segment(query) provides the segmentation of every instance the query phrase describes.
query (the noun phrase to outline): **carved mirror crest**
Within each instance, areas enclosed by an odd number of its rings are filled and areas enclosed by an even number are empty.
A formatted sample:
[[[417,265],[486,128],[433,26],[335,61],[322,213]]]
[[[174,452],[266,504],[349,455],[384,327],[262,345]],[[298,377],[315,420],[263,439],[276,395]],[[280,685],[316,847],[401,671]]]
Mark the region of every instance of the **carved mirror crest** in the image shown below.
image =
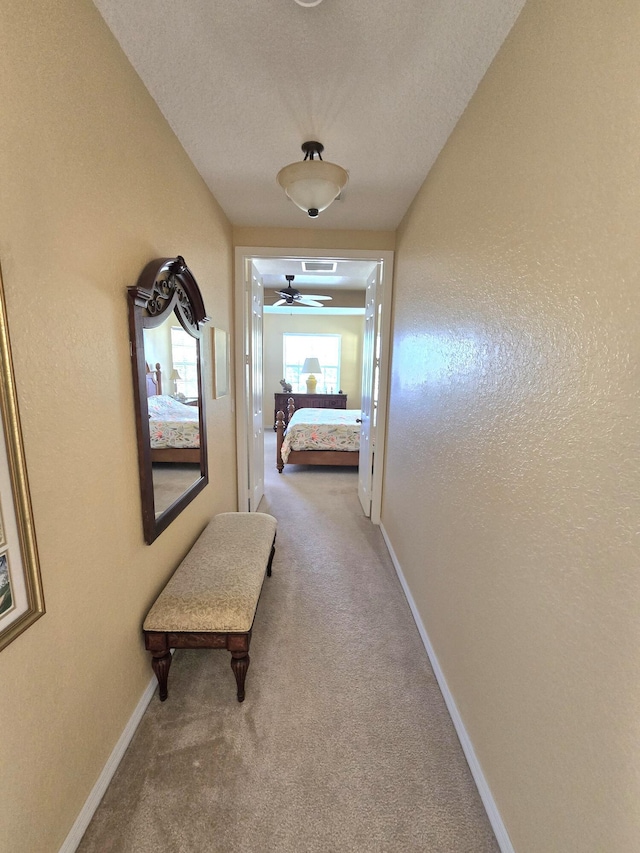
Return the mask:
[[[183,258],[179,257],[154,260],[147,265],[140,276],[137,285],[128,289],[131,350],[134,386],[143,525],[146,543],[151,544],[208,483],[205,407],[201,361],[201,324],[208,321],[199,287]]]

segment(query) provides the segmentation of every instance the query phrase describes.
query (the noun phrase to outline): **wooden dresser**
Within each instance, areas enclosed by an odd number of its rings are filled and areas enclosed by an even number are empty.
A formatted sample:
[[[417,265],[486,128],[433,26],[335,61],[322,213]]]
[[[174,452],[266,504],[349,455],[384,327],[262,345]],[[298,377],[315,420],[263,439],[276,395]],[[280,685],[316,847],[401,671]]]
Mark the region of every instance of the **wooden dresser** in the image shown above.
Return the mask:
[[[288,392],[274,393],[274,401],[275,405],[274,412],[274,430],[278,410],[284,412],[285,426],[288,422],[287,402],[289,398],[293,398],[296,409],[305,408],[320,408],[343,409],[347,408],[347,394],[321,394],[323,393],[312,394]]]

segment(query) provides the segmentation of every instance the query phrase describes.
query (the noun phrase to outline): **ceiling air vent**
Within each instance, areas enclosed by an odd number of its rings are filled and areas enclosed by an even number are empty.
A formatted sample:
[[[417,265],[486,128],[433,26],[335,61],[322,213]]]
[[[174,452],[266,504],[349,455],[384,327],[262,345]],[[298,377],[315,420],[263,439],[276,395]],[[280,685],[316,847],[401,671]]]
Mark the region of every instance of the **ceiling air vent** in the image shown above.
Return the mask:
[[[335,272],[337,267],[337,262],[307,261],[302,262],[303,271],[308,272]]]

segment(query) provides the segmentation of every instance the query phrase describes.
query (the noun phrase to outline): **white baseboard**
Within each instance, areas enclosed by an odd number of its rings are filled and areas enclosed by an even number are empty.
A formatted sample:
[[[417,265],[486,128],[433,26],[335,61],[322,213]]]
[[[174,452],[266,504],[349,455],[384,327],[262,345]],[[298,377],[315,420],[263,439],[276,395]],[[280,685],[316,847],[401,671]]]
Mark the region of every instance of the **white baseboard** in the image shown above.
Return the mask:
[[[157,686],[157,679],[153,676],[143,694],[104,767],[99,777],[68,835],[61,847],[59,853],[75,853],[86,830],[106,791],[154,693]]]
[[[515,853],[514,849],[476,754],[442,670],[416,605],[386,531],[381,523],[380,528],[391,558],[409,605],[457,734],[477,788],[500,849],[502,853]]]

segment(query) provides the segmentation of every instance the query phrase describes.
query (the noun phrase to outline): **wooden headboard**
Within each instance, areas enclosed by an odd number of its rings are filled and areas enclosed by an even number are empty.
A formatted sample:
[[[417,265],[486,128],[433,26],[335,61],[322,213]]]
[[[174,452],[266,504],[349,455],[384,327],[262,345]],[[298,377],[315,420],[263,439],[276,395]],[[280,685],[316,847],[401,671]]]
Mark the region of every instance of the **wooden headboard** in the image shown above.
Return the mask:
[[[147,396],[159,395],[162,394],[162,373],[160,364],[156,362],[155,369],[152,369],[146,361],[146,386]]]

